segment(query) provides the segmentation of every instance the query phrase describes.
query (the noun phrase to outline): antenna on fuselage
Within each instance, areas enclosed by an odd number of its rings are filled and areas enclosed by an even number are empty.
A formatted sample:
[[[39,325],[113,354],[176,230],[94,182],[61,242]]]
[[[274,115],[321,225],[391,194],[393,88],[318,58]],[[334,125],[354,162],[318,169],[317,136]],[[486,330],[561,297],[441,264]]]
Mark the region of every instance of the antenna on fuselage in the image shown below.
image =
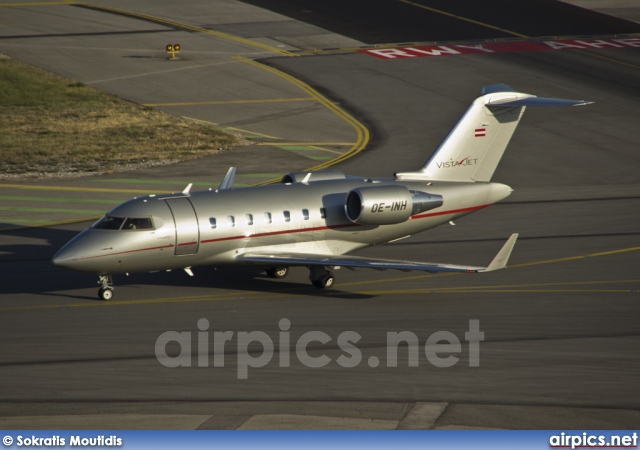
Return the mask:
[[[226,175],[221,183],[216,191],[232,189],[236,171],[236,167],[230,167]]]

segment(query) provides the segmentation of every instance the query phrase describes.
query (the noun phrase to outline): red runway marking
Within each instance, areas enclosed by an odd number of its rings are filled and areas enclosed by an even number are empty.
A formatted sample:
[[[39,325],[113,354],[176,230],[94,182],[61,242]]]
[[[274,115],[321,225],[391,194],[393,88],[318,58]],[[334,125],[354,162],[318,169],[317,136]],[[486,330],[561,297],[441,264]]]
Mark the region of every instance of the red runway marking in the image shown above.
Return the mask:
[[[640,38],[609,38],[605,39],[585,39],[529,41],[489,42],[478,44],[455,44],[401,47],[392,48],[370,49],[357,50],[359,52],[382,59],[395,59],[444,56],[485,53],[526,52],[549,51],[569,49],[600,49],[623,48],[640,48]]]

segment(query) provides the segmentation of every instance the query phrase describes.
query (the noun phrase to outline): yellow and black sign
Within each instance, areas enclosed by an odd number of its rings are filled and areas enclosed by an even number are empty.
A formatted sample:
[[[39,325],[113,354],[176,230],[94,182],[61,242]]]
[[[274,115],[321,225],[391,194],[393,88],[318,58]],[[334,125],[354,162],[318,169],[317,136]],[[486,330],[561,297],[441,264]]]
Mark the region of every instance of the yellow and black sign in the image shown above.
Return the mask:
[[[178,44],[173,44],[175,45],[167,44],[166,49],[167,53],[171,55],[169,59],[172,60],[179,59],[175,57],[175,53],[180,53],[180,45]]]

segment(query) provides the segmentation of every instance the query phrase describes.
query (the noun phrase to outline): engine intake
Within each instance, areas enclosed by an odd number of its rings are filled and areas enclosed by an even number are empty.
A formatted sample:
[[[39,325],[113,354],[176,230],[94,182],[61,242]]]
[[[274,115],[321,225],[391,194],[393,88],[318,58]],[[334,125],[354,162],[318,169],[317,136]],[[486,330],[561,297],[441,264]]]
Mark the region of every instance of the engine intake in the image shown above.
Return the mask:
[[[443,205],[443,196],[408,189],[399,185],[391,185],[389,186],[363,187],[351,190],[347,195],[344,207],[346,215],[352,222],[363,225],[379,225],[396,224],[404,222],[414,215]]]

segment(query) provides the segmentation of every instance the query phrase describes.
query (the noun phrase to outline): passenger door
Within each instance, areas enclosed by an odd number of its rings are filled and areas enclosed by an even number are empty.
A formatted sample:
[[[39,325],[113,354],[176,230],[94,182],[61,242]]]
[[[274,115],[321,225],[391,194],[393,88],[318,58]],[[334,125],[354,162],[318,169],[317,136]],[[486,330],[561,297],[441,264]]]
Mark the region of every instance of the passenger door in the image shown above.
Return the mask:
[[[197,253],[199,246],[199,224],[193,207],[189,199],[185,197],[183,198],[177,198],[167,199],[166,201],[173,215],[176,231],[176,240],[175,255],[184,255]]]

